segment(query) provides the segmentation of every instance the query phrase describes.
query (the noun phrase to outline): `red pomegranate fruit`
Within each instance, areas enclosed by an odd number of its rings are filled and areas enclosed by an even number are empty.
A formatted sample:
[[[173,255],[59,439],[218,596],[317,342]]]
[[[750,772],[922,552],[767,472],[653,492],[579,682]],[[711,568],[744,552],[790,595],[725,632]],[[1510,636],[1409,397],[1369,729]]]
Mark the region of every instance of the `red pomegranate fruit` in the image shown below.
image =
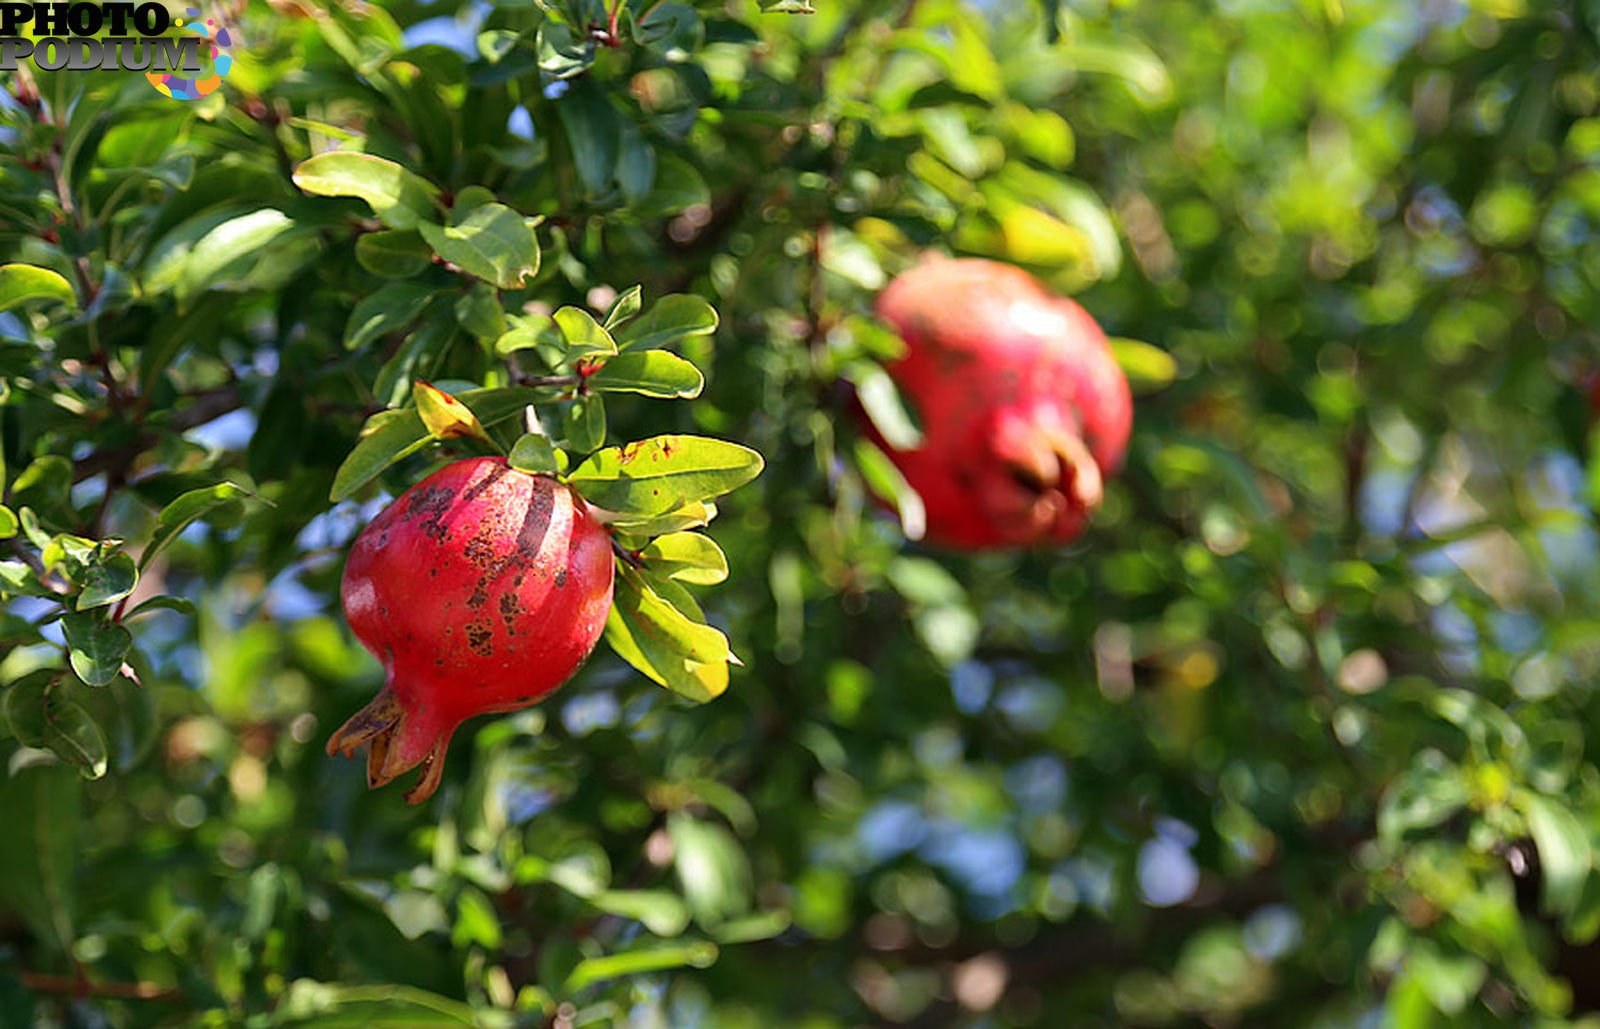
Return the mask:
[[[1080,305],[1054,293],[1022,269],[982,259],[933,259],[896,278],[878,297],[877,312],[903,338],[908,351],[887,369],[922,421],[924,439],[915,450],[895,450],[868,428],[925,503],[927,539],[959,550],[1069,542],[1081,533],[1101,498],[1104,478],[1119,469],[1131,429],[1132,402],[1128,384],[1100,327]]]
[[[613,564],[610,536],[570,488],[550,478],[514,470],[502,458],[457,460],[422,480],[387,507],[357,538],[344,571],[341,594],[345,616],[358,639],[384,666],[387,681],[378,696],[329,738],[328,753],[350,756],[366,745],[369,786],[382,786],[421,763],[424,776],[405,798],[419,804],[437,789],[451,735],[464,720],[478,714],[512,711],[534,704],[565,682],[585,660],[603,632],[612,600]]]

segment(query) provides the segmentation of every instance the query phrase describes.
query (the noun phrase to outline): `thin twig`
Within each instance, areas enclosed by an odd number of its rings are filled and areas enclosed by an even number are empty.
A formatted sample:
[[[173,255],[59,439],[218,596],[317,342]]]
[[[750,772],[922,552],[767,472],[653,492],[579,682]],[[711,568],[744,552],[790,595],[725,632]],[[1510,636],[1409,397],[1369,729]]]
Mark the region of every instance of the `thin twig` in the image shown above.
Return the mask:
[[[184,995],[178,989],[147,982],[95,982],[81,978],[23,971],[18,974],[23,986],[36,992],[66,994],[80,998],[93,997],[162,1001],[181,1001]]]

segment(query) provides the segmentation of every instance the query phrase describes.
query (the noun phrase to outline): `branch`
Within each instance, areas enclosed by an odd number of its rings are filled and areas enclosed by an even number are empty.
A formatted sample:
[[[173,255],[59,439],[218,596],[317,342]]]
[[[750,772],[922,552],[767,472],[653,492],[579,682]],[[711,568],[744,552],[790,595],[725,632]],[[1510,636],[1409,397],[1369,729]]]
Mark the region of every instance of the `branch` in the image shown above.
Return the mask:
[[[167,435],[185,432],[245,405],[237,386],[229,385],[191,396],[193,403],[177,412],[168,424],[160,428],[141,431],[130,444],[113,450],[98,451],[74,463],[73,482],[77,483],[104,472],[128,468],[140,455]]]
[[[93,997],[140,1000],[169,1001],[181,1001],[184,997],[180,990],[147,982],[92,982],[87,979],[23,971],[18,975],[24,987],[37,992],[65,994],[80,998]]]

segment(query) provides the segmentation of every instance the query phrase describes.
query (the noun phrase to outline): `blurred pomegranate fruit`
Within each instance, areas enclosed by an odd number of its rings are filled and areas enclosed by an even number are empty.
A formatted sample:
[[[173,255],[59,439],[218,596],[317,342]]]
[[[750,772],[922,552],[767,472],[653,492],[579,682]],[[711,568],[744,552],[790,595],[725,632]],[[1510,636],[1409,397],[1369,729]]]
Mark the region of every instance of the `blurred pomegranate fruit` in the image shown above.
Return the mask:
[[[1028,273],[1008,265],[980,259],[933,259],[897,277],[878,297],[877,310],[907,344],[907,353],[887,369],[922,421],[924,439],[915,450],[895,450],[867,427],[925,503],[929,541],[954,548],[967,549],[1066,543],[1079,535],[1102,496],[1102,481],[1120,467],[1131,428],[1132,402],[1128,384],[1101,329],[1083,307],[1050,291]]]

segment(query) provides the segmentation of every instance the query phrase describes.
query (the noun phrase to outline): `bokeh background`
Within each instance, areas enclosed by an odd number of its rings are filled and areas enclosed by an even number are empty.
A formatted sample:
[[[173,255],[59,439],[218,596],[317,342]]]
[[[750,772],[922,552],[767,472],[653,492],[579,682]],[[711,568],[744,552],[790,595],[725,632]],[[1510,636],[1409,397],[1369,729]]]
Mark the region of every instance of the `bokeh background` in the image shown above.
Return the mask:
[[[1594,765],[1600,632],[1594,415],[1600,403],[1600,8],[1586,0],[820,1],[805,15],[740,2],[647,5],[579,0],[354,4],[277,0],[216,9],[236,33],[231,74],[216,95],[182,104],[127,72],[4,73],[0,115],[0,259],[55,269],[71,286],[67,303],[5,296],[0,361],[5,504],[54,532],[148,548],[162,507],[184,491],[234,482],[146,568],[136,596],[180,598],[132,619],[131,680],[70,667],[58,607],[22,585],[45,551],[26,530],[9,538],[0,631],[0,1025],[928,1026],[1568,1024],[1600,1012],[1600,770]],[[351,309],[387,285],[352,254],[372,218],[358,202],[305,197],[288,177],[300,160],[339,146],[384,155],[453,192],[477,185],[541,224],[538,278],[494,295],[508,312],[607,303],[630,285],[709,299],[721,327],[680,346],[709,376],[700,400],[611,399],[613,440],[683,430],[745,442],[768,460],[708,529],[729,554],[730,581],[699,596],[744,662],[724,697],[696,706],[652,684],[605,649],[548,703],[462,732],[439,795],[415,810],[321,746],[382,678],[339,618],[336,590],[344,549],[367,518],[449,452],[410,457],[352,500],[330,505],[329,488],[366,415],[407,401],[412,377],[493,386],[507,371],[471,304],[418,309],[348,348]],[[849,399],[894,348],[870,316],[874,292],[926,250],[1013,261],[1080,299],[1115,337],[1139,394],[1131,455],[1088,536],[1064,550],[968,556],[910,542],[872,493],[894,487],[860,439]],[[54,668],[71,718],[22,686]],[[410,280],[482,299],[448,270],[428,265]],[[270,207],[272,232],[213,231]]]

